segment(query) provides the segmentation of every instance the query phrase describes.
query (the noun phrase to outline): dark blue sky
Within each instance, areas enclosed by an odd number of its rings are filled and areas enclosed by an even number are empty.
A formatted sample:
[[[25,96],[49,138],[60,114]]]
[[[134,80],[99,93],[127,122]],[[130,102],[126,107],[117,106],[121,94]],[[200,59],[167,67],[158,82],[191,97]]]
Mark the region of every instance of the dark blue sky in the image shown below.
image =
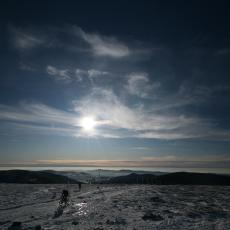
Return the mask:
[[[151,166],[189,167],[228,167],[230,159],[230,26],[229,5],[227,1],[14,1],[0,2],[0,157],[3,164],[21,163],[26,164],[78,164],[82,165]]]

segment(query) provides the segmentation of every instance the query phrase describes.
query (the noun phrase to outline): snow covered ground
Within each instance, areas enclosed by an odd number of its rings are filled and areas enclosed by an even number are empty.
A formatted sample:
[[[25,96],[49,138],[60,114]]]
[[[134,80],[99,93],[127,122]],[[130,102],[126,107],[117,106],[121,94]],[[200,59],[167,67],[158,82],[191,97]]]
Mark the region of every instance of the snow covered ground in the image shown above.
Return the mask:
[[[78,185],[33,185],[11,184],[0,184],[0,229],[52,229],[56,230],[63,229],[93,229],[97,230],[106,229],[167,229],[230,229],[230,187],[218,186],[192,186],[132,185],[83,185],[82,190],[78,191]],[[70,204],[55,216],[62,189],[68,189],[70,192]],[[8,228],[13,225],[18,227],[12,228]]]

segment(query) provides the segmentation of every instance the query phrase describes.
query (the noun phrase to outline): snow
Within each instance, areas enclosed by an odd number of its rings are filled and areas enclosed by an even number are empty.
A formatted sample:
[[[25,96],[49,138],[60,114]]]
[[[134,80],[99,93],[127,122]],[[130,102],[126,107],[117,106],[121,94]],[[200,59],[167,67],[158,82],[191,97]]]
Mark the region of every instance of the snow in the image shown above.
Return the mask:
[[[230,229],[230,187],[220,186],[189,186],[175,185],[171,186],[155,185],[83,185],[81,191],[78,190],[78,185],[33,185],[11,184],[0,184],[0,229],[53,229],[57,230],[62,229],[123,229],[180,229]],[[60,196],[63,189],[68,189],[70,192],[70,200],[69,205],[61,210],[60,215],[55,216],[59,203]],[[14,222],[20,222],[13,225],[22,226],[17,228],[9,228]]]

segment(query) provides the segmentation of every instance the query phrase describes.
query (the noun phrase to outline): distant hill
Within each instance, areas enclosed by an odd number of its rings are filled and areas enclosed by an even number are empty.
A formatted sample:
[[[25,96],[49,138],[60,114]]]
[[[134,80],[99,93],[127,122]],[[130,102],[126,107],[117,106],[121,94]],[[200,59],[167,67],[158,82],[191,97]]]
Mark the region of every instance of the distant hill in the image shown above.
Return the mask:
[[[105,177],[101,176],[102,181],[99,183],[114,184],[148,184],[171,185],[179,184],[186,185],[225,185],[230,186],[230,176],[226,175],[222,175],[205,173],[198,173],[180,172],[164,174],[160,174],[156,175],[147,173],[139,173],[134,172],[127,175],[116,176],[110,177]],[[78,173],[76,175],[72,172],[64,173],[61,175],[54,171],[39,171],[17,170],[10,170],[6,171],[4,170],[0,170],[0,183],[13,183],[36,184],[64,184],[68,183],[73,184],[78,183],[80,176],[82,177],[86,176]],[[87,173],[86,177],[90,176]]]
[[[155,184],[157,176],[150,174],[143,174],[131,173],[131,174],[123,176],[120,176],[114,177],[109,180],[108,179],[108,183],[123,184]]]
[[[137,170],[133,170],[125,169],[119,170],[101,169],[97,169],[95,170],[89,170],[86,172],[92,176],[90,177],[94,177],[96,182],[100,183],[104,181],[108,180],[113,177],[127,176],[128,175],[133,173],[140,174],[145,174],[160,175],[167,174],[164,172],[153,171]]]
[[[48,170],[44,170],[44,172],[47,172],[58,175],[61,175],[74,180],[77,181],[84,183],[88,183],[86,182],[92,180],[92,176],[88,173],[79,171],[62,171]]]
[[[224,175],[213,174],[203,173],[197,173],[181,172],[178,172],[174,173],[170,173],[162,175],[156,176],[158,175],[144,174],[140,174],[132,173],[128,175],[124,176],[120,176],[112,178],[105,183],[118,184],[153,184],[172,185],[176,184],[191,185],[230,185],[230,176]]]
[[[181,172],[177,172],[175,173],[171,173],[164,175],[159,176],[159,180],[161,184],[186,184],[205,185],[230,185],[230,176],[224,175],[213,174],[207,173],[195,173]]]
[[[10,183],[39,184],[63,184],[67,183],[74,184],[79,182],[75,180],[62,175],[58,175],[50,172],[44,171],[37,171],[17,170],[9,170],[7,171],[3,170],[1,171],[0,172],[0,183]]]

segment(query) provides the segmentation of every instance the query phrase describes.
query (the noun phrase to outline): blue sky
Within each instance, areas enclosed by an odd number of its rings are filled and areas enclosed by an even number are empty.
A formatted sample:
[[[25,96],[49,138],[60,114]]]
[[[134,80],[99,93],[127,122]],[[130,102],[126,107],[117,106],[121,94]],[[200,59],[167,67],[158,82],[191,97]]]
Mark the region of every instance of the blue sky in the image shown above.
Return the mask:
[[[71,2],[60,1],[50,2],[9,1],[8,3],[1,3],[0,46],[0,155],[2,164],[55,165],[147,166],[192,167],[229,167],[230,159],[230,66],[230,44],[229,15],[227,11],[227,2],[197,1],[186,3],[179,1],[160,3],[160,1],[135,1],[131,3],[119,1]]]

